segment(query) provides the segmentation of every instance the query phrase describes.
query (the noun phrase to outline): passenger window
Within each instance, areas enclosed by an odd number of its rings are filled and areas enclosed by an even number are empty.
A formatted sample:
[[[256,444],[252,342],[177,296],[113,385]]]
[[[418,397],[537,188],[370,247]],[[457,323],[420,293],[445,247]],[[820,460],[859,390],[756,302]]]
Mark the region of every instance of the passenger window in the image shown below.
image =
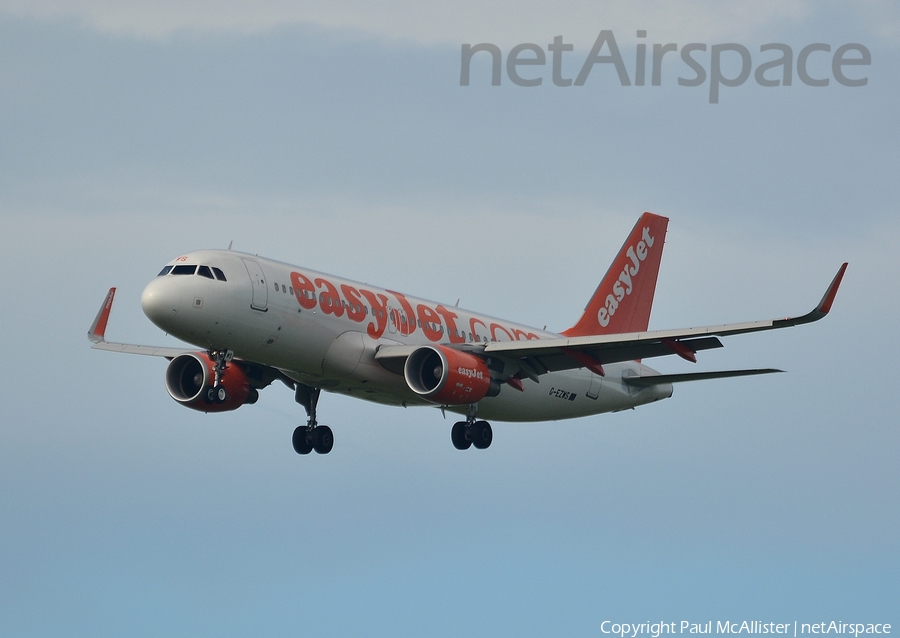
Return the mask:
[[[294,295],[294,291],[292,287],[288,287],[288,293],[293,296]]]
[[[281,287],[282,293],[285,293],[286,295],[287,289],[286,291],[286,286],[282,284]]]
[[[218,268],[214,267],[212,267],[212,271],[214,272],[217,279],[221,281],[227,281],[225,276],[222,270]]]
[[[274,285],[274,288],[277,293],[279,290],[279,286],[276,282]]]
[[[172,269],[171,265],[167,266],[166,266],[159,272],[158,276],[164,276],[168,274]]]
[[[205,277],[209,279],[213,279],[213,276],[208,266],[202,265],[198,268],[197,274],[201,276]]]
[[[171,269],[171,274],[176,275],[194,275],[196,271],[197,267],[196,265],[176,265]]]

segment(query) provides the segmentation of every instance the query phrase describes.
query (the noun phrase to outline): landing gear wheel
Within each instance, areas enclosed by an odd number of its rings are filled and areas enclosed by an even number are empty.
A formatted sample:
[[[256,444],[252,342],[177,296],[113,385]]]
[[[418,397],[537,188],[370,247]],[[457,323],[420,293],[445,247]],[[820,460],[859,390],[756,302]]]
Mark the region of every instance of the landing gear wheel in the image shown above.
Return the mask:
[[[319,454],[327,454],[332,450],[334,443],[334,439],[332,431],[328,426],[317,426],[313,431],[313,437],[312,435],[314,449]]]
[[[316,407],[320,393],[320,389],[297,382],[295,389],[295,400],[305,408],[308,418],[306,426],[301,426],[295,429],[292,441],[295,451],[299,454],[309,454],[313,449],[319,454],[329,454],[334,444],[334,437],[331,429],[326,426],[319,426],[316,419]]]
[[[208,404],[212,404],[216,402],[215,388],[211,387],[208,387],[203,394],[203,398],[204,402]]]
[[[299,426],[293,431],[292,442],[295,452],[301,455],[309,454],[313,449],[312,433],[308,427],[304,426]]]
[[[459,450],[464,450],[469,448],[472,444],[472,440],[466,436],[467,434],[467,427],[465,422],[456,422],[451,430],[451,439],[455,448]]]
[[[215,402],[220,404],[225,402],[228,397],[226,388],[221,384],[213,388],[213,399]]]
[[[485,421],[478,421],[473,424],[471,430],[472,442],[477,449],[486,449],[491,445],[492,439],[492,429],[489,423]]]

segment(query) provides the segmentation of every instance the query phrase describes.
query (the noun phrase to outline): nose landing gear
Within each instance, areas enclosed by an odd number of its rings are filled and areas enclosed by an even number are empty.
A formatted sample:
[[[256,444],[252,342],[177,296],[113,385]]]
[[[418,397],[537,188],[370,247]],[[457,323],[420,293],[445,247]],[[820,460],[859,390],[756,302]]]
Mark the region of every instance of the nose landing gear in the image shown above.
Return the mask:
[[[327,454],[332,450],[334,443],[334,437],[332,431],[328,426],[318,425],[316,418],[316,407],[320,392],[320,388],[314,388],[297,383],[295,394],[295,400],[305,408],[308,416],[308,420],[306,426],[299,426],[293,431],[292,442],[293,448],[298,454],[305,455],[314,450],[319,454]]]
[[[214,363],[212,385],[206,388],[205,393],[203,397],[208,404],[219,403],[224,403],[228,398],[228,392],[222,382],[225,374],[226,363],[232,361],[234,354],[232,350],[212,350],[208,352],[210,358]]]

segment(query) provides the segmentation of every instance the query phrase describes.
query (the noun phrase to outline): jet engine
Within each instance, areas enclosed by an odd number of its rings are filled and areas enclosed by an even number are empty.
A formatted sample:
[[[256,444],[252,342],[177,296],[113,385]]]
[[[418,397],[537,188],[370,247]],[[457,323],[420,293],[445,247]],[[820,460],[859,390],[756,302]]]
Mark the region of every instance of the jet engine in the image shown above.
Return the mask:
[[[410,389],[423,398],[433,403],[443,405],[460,405],[476,403],[486,396],[496,396],[500,389],[499,384],[491,379],[490,372],[485,362],[475,355],[438,345],[418,347],[407,359],[404,368],[404,377]]]
[[[176,357],[168,365],[165,378],[166,388],[171,397],[184,406],[204,412],[221,412],[233,410],[247,403],[255,403],[258,398],[258,391],[251,387],[247,375],[238,362],[227,362],[219,384],[225,391],[224,401],[212,400],[208,393],[213,385],[215,364],[206,352],[184,353]]]

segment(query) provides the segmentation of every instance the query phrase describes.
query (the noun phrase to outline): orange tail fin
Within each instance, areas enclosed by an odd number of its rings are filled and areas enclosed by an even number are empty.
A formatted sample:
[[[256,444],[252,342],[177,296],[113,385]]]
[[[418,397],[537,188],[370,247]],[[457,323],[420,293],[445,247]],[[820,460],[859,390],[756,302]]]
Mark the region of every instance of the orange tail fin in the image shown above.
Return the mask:
[[[645,212],[638,221],[586,307],[583,315],[575,325],[562,333],[566,336],[582,336],[646,331],[648,327],[668,221],[665,217]]]

